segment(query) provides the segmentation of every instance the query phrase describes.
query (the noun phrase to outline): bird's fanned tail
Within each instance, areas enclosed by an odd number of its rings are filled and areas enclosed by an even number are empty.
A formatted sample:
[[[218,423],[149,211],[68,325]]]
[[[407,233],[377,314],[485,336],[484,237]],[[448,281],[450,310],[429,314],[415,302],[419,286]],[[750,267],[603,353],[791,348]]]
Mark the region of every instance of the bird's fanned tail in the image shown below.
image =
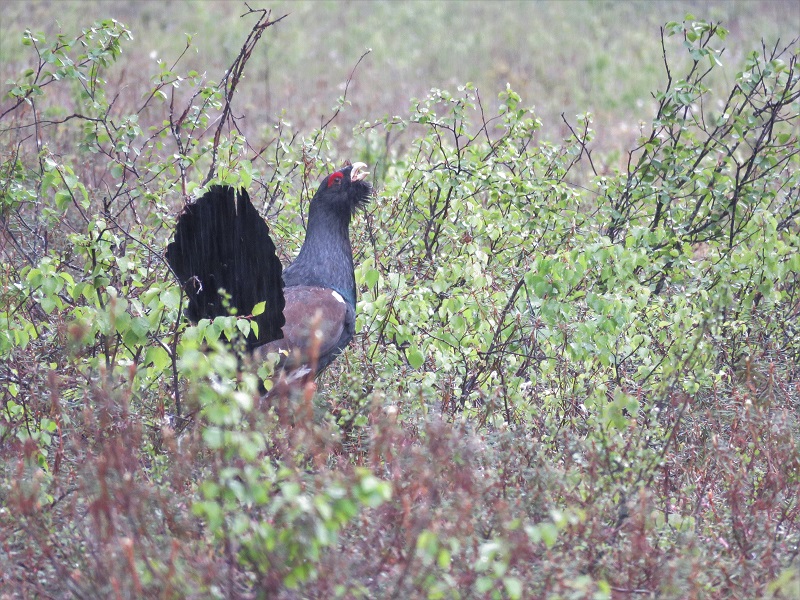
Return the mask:
[[[186,206],[177,223],[174,241],[167,246],[166,257],[188,297],[187,315],[192,322],[231,314],[231,308],[240,316],[250,315],[258,302],[266,301],[265,311],[253,319],[258,325],[258,337],[252,332],[247,339],[248,348],[252,348],[282,337],[284,302],[282,268],[267,226],[243,190],[236,194],[233,188],[226,186],[214,186],[195,203]],[[230,297],[228,308],[225,304],[219,289],[223,289]]]

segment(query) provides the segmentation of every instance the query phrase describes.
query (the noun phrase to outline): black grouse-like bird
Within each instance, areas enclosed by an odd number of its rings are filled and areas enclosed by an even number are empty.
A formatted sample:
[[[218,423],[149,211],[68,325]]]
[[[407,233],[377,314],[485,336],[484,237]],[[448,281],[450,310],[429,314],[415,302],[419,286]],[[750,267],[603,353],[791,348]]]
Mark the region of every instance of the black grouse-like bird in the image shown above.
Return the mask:
[[[233,308],[239,316],[251,315],[256,304],[266,301],[265,312],[252,318],[258,325],[258,336],[252,330],[246,341],[256,358],[261,359],[271,352],[280,352],[280,365],[301,375],[320,372],[350,343],[355,331],[356,289],[349,226],[351,217],[369,202],[372,189],[367,179],[365,163],[354,163],[323,178],[310,204],[305,240],[296,259],[283,271],[267,226],[243,190],[236,194],[232,187],[214,186],[196,202],[186,206],[177,223],[174,240],[167,246],[166,257],[188,297],[187,317],[193,321],[229,314]],[[229,296],[227,304],[220,290]]]

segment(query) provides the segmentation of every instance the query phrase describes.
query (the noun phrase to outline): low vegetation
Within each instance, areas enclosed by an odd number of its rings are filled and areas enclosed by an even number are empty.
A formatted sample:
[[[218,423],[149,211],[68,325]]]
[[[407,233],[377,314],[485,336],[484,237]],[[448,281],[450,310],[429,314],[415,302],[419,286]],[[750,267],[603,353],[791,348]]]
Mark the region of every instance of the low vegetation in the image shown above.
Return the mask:
[[[131,32],[117,20],[96,23],[76,36],[24,33],[30,67],[8,86],[0,117],[0,220],[3,260],[0,293],[0,591],[9,597],[318,598],[794,598],[800,594],[800,115],[799,41],[752,50],[725,89],[709,86],[722,58],[726,29],[690,16],[663,26],[663,88],[654,92],[655,111],[634,147],[615,150],[620,168],[597,150],[591,114],[563,121],[569,135],[557,144],[540,137],[541,121],[510,86],[489,106],[470,83],[413,100],[407,114],[359,124],[352,143],[342,144],[336,116],[349,109],[346,89],[329,121],[309,132],[282,121],[255,140],[240,129],[237,88],[259,40],[281,26],[268,12],[252,11],[253,27],[231,67],[216,82],[175,62],[160,62],[146,93],[117,95],[107,81]],[[182,204],[212,182],[247,187],[289,256],[296,252],[309,199],[319,178],[347,158],[372,165],[377,196],[354,230],[360,301],[356,340],[311,390],[266,402],[258,394],[261,369],[244,367],[234,342],[247,315],[189,325],[181,314],[186,301],[164,262],[163,250]]]

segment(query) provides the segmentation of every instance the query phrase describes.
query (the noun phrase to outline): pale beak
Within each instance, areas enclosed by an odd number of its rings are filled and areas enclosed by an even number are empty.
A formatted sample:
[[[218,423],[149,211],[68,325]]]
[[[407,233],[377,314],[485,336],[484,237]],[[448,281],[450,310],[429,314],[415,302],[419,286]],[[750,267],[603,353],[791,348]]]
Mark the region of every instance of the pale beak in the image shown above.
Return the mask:
[[[357,182],[362,180],[366,178],[369,174],[366,164],[362,162],[357,162],[352,164],[352,168],[351,172],[350,177],[351,182]]]

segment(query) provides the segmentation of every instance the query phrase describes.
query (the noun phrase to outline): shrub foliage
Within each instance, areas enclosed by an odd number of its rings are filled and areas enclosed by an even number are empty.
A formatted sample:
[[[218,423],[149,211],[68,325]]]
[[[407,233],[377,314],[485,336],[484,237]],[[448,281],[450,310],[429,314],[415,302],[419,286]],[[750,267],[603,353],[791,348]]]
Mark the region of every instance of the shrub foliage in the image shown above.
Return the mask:
[[[132,39],[119,21],[97,22],[74,38],[24,32],[32,66],[7,85],[0,117],[0,221],[3,259],[0,313],[0,531],[0,584],[22,597],[549,598],[797,596],[800,525],[800,328],[800,75],[797,43],[752,51],[728,90],[711,90],[704,83],[720,61],[725,29],[690,17],[663,27],[665,81],[654,117],[622,161],[594,154],[591,114],[565,119],[572,136],[557,143],[539,138],[540,121],[511,88],[502,91],[499,112],[489,115],[471,84],[413,101],[408,115],[361,123],[350,146],[340,141],[334,117],[347,106],[346,90],[327,125],[306,133],[282,122],[252,141],[237,126],[235,91],[258,39],[281,19],[251,10],[255,24],[236,61],[219,81],[163,62],[143,94],[116,84],[115,60]],[[259,398],[259,365],[244,368],[234,340],[250,326],[245,314],[189,326],[181,316],[185,301],[162,256],[180,206],[212,182],[247,187],[279,235],[282,253],[296,252],[313,181],[346,158],[373,164],[378,196],[354,235],[360,287],[358,339],[314,389],[268,402]],[[672,72],[672,56],[684,51],[692,58],[686,73]]]

